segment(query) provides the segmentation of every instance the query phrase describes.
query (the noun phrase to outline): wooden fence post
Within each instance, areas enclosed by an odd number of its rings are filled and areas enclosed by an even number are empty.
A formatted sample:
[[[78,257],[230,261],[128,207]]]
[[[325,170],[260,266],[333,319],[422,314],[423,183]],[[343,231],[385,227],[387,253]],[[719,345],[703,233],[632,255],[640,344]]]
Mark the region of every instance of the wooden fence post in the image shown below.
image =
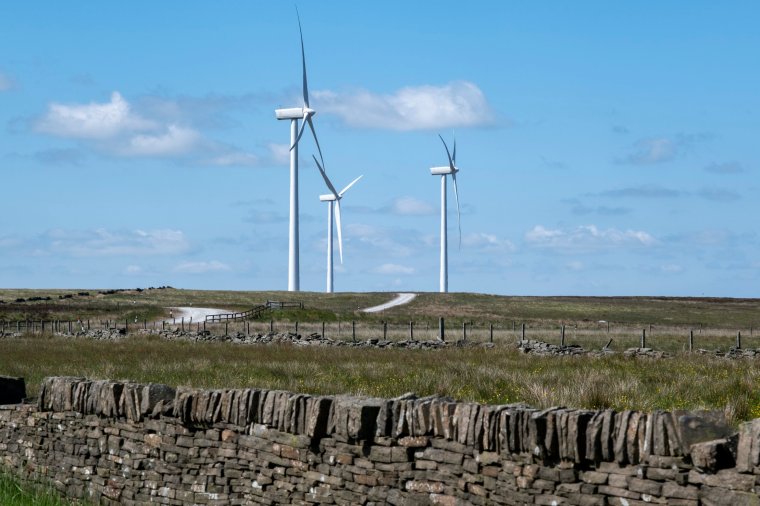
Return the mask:
[[[642,329],[642,332],[640,340],[640,348],[646,348],[646,328]]]
[[[386,340],[387,338],[387,322],[385,321],[383,321],[383,340]]]
[[[736,347],[737,349],[741,349],[741,332],[739,331],[737,331],[736,342]]]
[[[227,336],[228,334],[228,323],[229,322],[225,321],[225,334],[223,335]]]
[[[489,325],[489,342],[493,343],[493,325],[491,322]]]
[[[565,326],[563,323],[561,326],[561,336],[560,345],[563,349],[565,346]]]
[[[692,352],[693,350],[693,338],[694,334],[693,329],[690,329],[689,333],[688,348],[689,352]]]
[[[522,323],[521,326],[521,340],[525,340],[526,331],[526,327],[525,323]]]
[[[323,340],[325,337],[325,323],[323,320],[322,325],[322,329],[321,334]]]
[[[463,322],[462,325],[462,340],[465,341],[466,341],[467,337],[466,328],[466,322]]]
[[[410,321],[409,324],[409,337],[410,341],[414,341],[413,322],[414,321]]]
[[[298,321],[295,321],[295,333],[297,337],[298,334]]]
[[[355,321],[352,320],[352,338],[353,342],[356,342],[356,336]]]
[[[443,317],[439,317],[439,338],[441,341],[445,341],[445,324],[444,319]]]

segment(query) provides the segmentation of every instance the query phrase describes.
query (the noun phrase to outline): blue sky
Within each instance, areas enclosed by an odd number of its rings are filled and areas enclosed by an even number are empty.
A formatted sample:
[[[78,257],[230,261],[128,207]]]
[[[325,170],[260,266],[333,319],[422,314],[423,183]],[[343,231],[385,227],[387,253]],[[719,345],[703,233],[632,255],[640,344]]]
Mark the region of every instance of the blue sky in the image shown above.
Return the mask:
[[[335,267],[337,291],[436,291],[438,284],[439,181],[428,170],[447,161],[437,134],[457,139],[463,246],[457,247],[455,215],[450,207],[449,290],[506,294],[757,296],[760,278],[759,227],[760,32],[754,26],[760,10],[756,2],[403,2],[300,2],[314,119],[330,177],[339,187],[364,174],[343,200],[344,265]],[[274,120],[274,108],[300,106],[300,51],[295,10],[288,2],[51,2],[0,3],[0,286],[9,287],[125,287],[170,285],[187,288],[268,290],[287,288],[288,123]],[[310,136],[301,143],[301,289],[320,292],[325,288],[326,208],[317,196],[327,191],[310,157],[316,151]]]

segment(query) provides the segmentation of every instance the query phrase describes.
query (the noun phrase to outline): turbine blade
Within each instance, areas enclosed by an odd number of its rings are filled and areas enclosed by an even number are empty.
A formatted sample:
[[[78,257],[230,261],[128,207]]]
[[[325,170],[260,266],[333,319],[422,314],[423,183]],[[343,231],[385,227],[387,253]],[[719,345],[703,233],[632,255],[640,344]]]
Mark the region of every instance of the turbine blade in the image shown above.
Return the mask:
[[[324,161],[320,146],[317,137],[312,120],[311,116],[309,116],[305,118],[308,123],[309,126],[314,138],[322,163],[324,166]]]
[[[291,145],[290,150],[293,150],[297,144],[298,144],[306,126],[306,115],[304,115],[304,120],[303,120],[301,125],[297,136],[293,145]]]
[[[461,236],[462,238],[461,229],[461,223],[460,208],[458,194],[458,190],[455,171],[451,173],[452,179],[454,186],[455,196],[457,208],[458,228],[459,234],[459,247],[461,250]]]
[[[306,67],[305,58],[305,54],[300,16],[296,7],[299,29],[300,38],[302,54],[302,64],[303,86],[303,98],[304,104],[308,109],[309,105],[309,100],[307,80]]]
[[[355,179],[349,184],[341,191],[338,194],[339,197],[342,197],[347,191],[350,187],[351,187],[363,177],[363,175],[361,175]]]
[[[342,229],[341,220],[340,203],[339,199],[335,201],[335,215],[337,224],[337,228],[339,248],[339,253],[341,265],[343,263],[342,242]]]
[[[444,146],[446,150],[450,166],[450,168],[453,170],[451,171],[455,170],[455,166],[453,162],[452,157],[449,151],[448,147],[445,142],[441,135],[439,133],[439,137],[444,145]]]
[[[454,165],[456,165],[456,139],[453,132],[452,131],[453,141],[453,147],[452,160]]]
[[[320,172],[326,184],[332,193],[338,198],[339,196],[334,187],[327,176],[326,173],[315,156],[313,154],[314,161],[315,161]]]

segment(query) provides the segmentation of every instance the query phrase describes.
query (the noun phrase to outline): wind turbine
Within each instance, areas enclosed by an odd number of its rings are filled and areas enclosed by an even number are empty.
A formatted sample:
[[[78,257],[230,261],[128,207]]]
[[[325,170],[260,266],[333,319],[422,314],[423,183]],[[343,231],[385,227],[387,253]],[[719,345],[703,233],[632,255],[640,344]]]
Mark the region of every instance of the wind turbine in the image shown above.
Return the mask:
[[[447,181],[446,176],[450,174],[454,185],[455,196],[457,207],[457,213],[459,233],[459,245],[461,249],[461,221],[456,174],[459,170],[456,166],[456,141],[454,138],[453,151],[453,156],[449,151],[448,147],[439,133],[439,136],[446,150],[449,162],[448,166],[430,168],[431,175],[441,175],[441,221],[440,225],[441,229],[440,256],[440,292],[444,293],[448,292],[448,267],[447,244]]]
[[[302,83],[303,107],[277,109],[275,113],[277,120],[291,120],[290,165],[290,204],[289,227],[288,274],[288,291],[298,291],[300,287],[299,246],[299,214],[298,191],[298,145],[307,123],[313,135],[320,157],[323,161],[321,149],[317,138],[312,119],[316,111],[310,108],[307,80],[304,46],[300,18],[297,11],[302,57]],[[299,119],[303,121],[299,131]]]
[[[345,193],[358,181],[364,176],[359,176],[346,186],[342,191],[338,192],[327,176],[319,161],[314,157],[317,166],[327,186],[331,193],[319,196],[320,201],[328,203],[327,254],[327,278],[326,293],[333,293],[333,210],[337,224],[339,251],[341,264],[343,263],[342,246],[342,229],[341,224],[340,201]]]

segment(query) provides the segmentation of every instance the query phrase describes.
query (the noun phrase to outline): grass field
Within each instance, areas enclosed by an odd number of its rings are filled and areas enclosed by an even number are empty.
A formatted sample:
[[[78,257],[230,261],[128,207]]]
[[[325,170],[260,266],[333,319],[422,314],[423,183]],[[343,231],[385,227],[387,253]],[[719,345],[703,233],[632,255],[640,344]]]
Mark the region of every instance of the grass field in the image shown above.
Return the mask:
[[[603,358],[583,357],[539,357],[522,355],[510,346],[498,346],[492,349],[458,348],[439,350],[360,349],[353,348],[237,345],[225,343],[198,343],[167,341],[154,337],[134,337],[115,342],[39,337],[8,339],[1,342],[0,371],[4,374],[25,376],[29,395],[35,395],[42,377],[53,375],[71,375],[103,379],[129,379],[137,381],[212,388],[259,387],[318,394],[352,394],[383,397],[393,397],[410,391],[422,395],[439,394],[459,399],[493,404],[523,402],[536,407],[560,405],[575,407],[652,410],[657,409],[721,409],[735,422],[760,416],[760,370],[752,360],[729,360],[684,354],[658,361],[625,358],[621,355]]]
[[[345,393],[389,397],[412,391],[420,395],[436,394],[486,403],[524,402],[537,407],[556,405],[592,408],[641,409],[704,408],[724,410],[734,422],[760,416],[760,369],[751,360],[726,360],[704,355],[685,353],[688,331],[694,330],[695,348],[726,350],[735,343],[737,330],[742,330],[742,346],[760,348],[760,338],[754,328],[760,313],[760,299],[738,299],[611,297],[509,297],[473,294],[421,294],[412,302],[378,314],[366,314],[359,310],[392,299],[394,293],[328,294],[315,293],[199,291],[166,288],[158,289],[110,291],[86,290],[0,290],[0,322],[27,319],[92,319],[95,327],[100,319],[154,321],[168,315],[168,307],[193,306],[243,310],[269,300],[304,302],[304,310],[273,311],[257,321],[231,323],[227,331],[267,332],[273,318],[276,331],[293,331],[298,321],[300,334],[321,333],[323,321],[328,338],[351,340],[351,320],[356,322],[357,339],[382,337],[386,327],[388,340],[401,340],[409,337],[409,321],[413,321],[415,339],[435,339],[440,316],[446,318],[447,340],[462,339],[462,323],[467,323],[467,340],[488,341],[492,324],[495,349],[463,348],[429,351],[235,345],[220,343],[169,342],[154,336],[134,336],[115,342],[33,335],[0,340],[0,374],[24,376],[32,396],[45,375],[69,375],[208,387],[262,387],[320,394]],[[675,357],[659,362],[615,356],[603,358],[581,357],[568,358],[523,356],[514,349],[524,323],[527,337],[558,344],[560,325],[565,325],[565,343],[598,350],[612,338],[611,349],[621,351],[638,345],[642,328],[647,330],[647,346],[673,353]],[[212,330],[223,334],[221,325]]]
[[[376,305],[391,299],[394,293],[348,293],[328,294],[309,292],[296,293],[277,291],[261,292],[181,290],[166,288],[162,289],[127,290],[105,293],[110,291],[87,289],[57,290],[0,290],[0,319],[102,319],[121,320],[134,318],[152,320],[168,314],[168,306],[187,306],[214,307],[235,310],[248,309],[267,300],[302,301],[306,307],[302,310],[277,311],[265,316],[290,321],[333,321],[344,320],[406,322],[410,320],[436,322],[439,316],[447,317],[454,325],[462,322],[491,323],[507,327],[513,322],[542,326],[563,323],[581,326],[598,326],[600,321],[610,322],[614,325],[652,325],[670,327],[708,327],[747,331],[760,322],[760,299],[671,298],[657,297],[518,297],[460,293],[422,293],[410,303],[375,314],[362,313],[360,309]],[[50,300],[28,301],[28,298],[49,298]]]
[[[86,503],[80,502],[76,502],[62,498],[54,489],[45,486],[19,482],[13,475],[4,472],[0,468],[0,504],[10,506],[66,506],[83,505]]]

